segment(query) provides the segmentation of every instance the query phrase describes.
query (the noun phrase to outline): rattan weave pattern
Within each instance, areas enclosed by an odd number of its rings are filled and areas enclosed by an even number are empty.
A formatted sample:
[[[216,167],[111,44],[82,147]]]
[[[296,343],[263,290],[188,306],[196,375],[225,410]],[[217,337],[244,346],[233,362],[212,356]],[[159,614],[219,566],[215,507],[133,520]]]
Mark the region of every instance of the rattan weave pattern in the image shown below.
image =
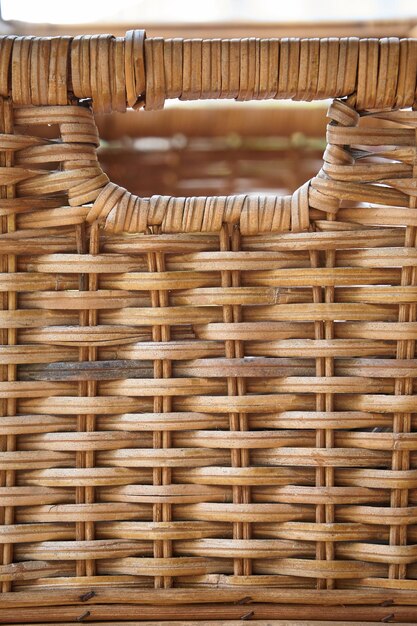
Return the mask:
[[[327,86],[295,90],[298,98],[340,95],[330,106],[324,164],[317,176],[289,196],[164,197],[139,198],[109,181],[97,159],[98,136],[92,111],[74,100],[92,96],[97,109],[121,109],[125,66],[128,104],[157,105],[175,93],[173,66],[166,62],[162,90],[156,68],[180,44],[148,39],[136,30],[123,41],[108,36],[57,40],[3,39],[0,67],[0,142],[1,360],[2,436],[5,451],[0,454],[3,558],[0,621],[10,623],[155,619],[322,618],[323,607],[331,604],[335,619],[415,621],[417,614],[417,460],[415,379],[416,285],[416,111],[390,109],[414,104],[415,41],[279,42],[253,44],[256,50],[300,50],[320,72],[328,47],[341,52],[367,54],[368,64],[353,79],[351,59],[340,93],[334,93],[340,72],[329,69]],[[246,46],[242,41],[219,45],[231,64],[228,96],[240,97],[232,86],[238,62],[241,89]],[[202,43],[183,42],[182,81],[187,79],[188,49],[198,56]],[[380,50],[379,81],[362,84],[363,72],[371,76],[374,50]],[[388,76],[382,89],[382,61],[397,59],[397,81]],[[110,84],[89,70],[110,60]],[[68,67],[56,50],[71,60],[72,93],[61,82]],[[56,139],[45,139],[38,130],[46,123],[55,125]],[[10,98],[7,68],[12,63]],[[34,92],[35,77],[44,78]]]

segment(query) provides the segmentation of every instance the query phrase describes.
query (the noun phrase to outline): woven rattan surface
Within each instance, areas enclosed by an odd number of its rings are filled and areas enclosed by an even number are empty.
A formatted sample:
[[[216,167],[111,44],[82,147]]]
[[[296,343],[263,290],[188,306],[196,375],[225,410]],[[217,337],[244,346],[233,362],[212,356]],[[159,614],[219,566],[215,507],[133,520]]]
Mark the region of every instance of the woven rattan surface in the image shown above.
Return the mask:
[[[48,39],[2,38],[0,64],[0,129],[1,381],[3,451],[0,455],[3,559],[1,567],[1,623],[148,622],[227,620],[336,620],[417,622],[417,451],[414,347],[417,330],[416,112],[412,109],[416,86],[417,42],[413,40],[145,40],[143,31],[131,31],[124,40],[105,36]],[[109,181],[97,158],[98,135],[90,102],[97,111],[161,107],[166,97],[187,99],[207,97],[315,99],[332,96],[323,165],[317,175],[288,196],[138,197]]]

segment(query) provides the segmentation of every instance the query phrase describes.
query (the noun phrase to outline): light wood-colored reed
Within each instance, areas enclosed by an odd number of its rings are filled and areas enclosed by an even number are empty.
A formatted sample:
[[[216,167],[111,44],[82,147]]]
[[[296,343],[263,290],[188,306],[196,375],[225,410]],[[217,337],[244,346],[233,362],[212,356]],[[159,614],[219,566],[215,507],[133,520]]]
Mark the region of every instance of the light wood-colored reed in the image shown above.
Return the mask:
[[[414,349],[417,329],[416,112],[414,106],[417,60],[416,40],[179,40],[147,39],[142,31],[131,31],[125,39],[102,36],[51,39],[2,38],[0,68],[1,381],[1,502],[2,508],[1,623],[114,623],[251,621],[307,620],[415,623],[417,618],[417,447]],[[204,197],[137,196],[109,181],[96,156],[99,139],[90,100],[95,111],[161,108],[166,98],[335,98],[328,111],[327,146],[319,173],[290,195],[235,195]],[[48,137],[38,130],[50,123]]]

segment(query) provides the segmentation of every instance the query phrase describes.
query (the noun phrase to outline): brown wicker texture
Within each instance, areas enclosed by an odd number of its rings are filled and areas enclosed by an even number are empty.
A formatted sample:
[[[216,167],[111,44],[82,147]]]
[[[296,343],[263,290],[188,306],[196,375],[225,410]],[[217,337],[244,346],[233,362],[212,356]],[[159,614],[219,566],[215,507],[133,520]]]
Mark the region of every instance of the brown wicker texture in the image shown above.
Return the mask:
[[[2,301],[0,346],[3,452],[0,456],[3,558],[1,623],[135,622],[185,620],[259,620],[300,619],[417,622],[417,423],[415,342],[417,330],[416,111],[399,109],[415,104],[417,42],[413,40],[244,40],[218,41],[145,39],[142,31],[131,31],[125,40],[105,36],[55,39],[5,38],[1,41],[0,107]],[[122,110],[127,104],[157,109],[170,97],[300,98],[337,97],[329,109],[328,142],[320,172],[290,196],[138,197],[109,181],[96,158],[98,136],[92,112],[76,100],[92,97],[96,111]],[[40,137],[36,127],[49,123],[56,132],[56,139]]]

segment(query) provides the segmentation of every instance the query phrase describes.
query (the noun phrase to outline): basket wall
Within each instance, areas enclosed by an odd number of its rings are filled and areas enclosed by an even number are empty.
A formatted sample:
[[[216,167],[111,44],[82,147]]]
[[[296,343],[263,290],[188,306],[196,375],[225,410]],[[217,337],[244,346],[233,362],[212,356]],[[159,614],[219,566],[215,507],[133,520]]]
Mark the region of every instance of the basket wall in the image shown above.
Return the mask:
[[[336,99],[329,109],[328,142],[319,174],[289,196],[137,197],[107,180],[96,157],[98,137],[91,108],[73,103],[44,106],[5,98],[0,102],[2,300],[1,391],[3,451],[0,457],[3,555],[0,621],[10,623],[139,620],[321,619],[331,606],[332,620],[415,622],[417,615],[417,458],[415,380],[417,225],[416,196],[416,112],[375,106],[363,111],[355,98]],[[52,123],[56,138],[42,138],[41,127]]]

